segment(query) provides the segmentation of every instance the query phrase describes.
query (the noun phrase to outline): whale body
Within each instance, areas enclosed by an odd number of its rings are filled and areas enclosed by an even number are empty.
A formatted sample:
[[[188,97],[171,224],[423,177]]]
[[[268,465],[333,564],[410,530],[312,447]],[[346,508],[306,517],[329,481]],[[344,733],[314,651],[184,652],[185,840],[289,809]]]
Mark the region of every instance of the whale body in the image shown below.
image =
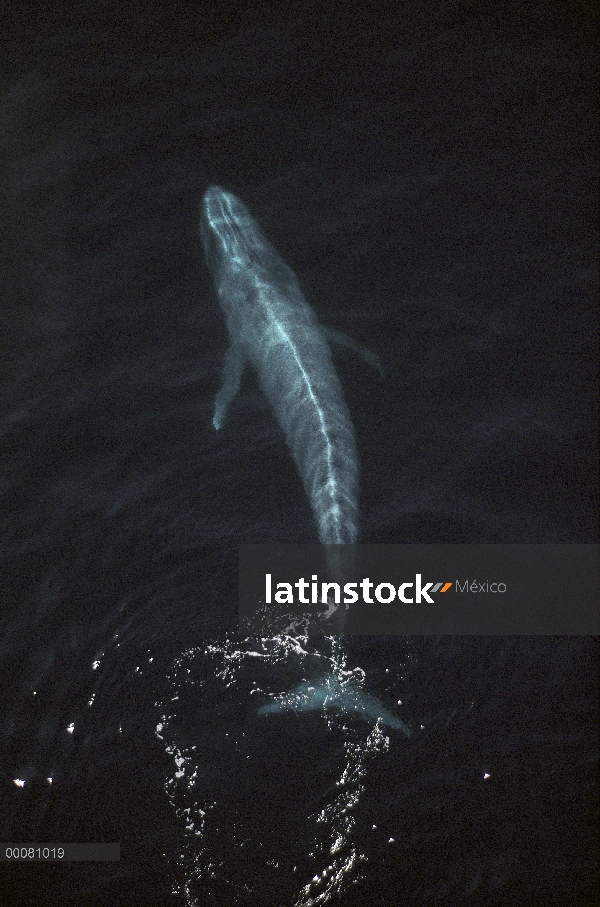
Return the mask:
[[[302,683],[289,692],[273,700],[259,708],[258,715],[278,714],[289,711],[299,712],[331,709],[340,711],[346,715],[356,717],[375,722],[379,719],[385,725],[400,731],[410,737],[410,730],[403,721],[385,708],[377,698],[365,692],[351,681],[343,683],[334,673],[317,682],[313,681]]]
[[[351,544],[358,539],[358,511],[359,461],[353,426],[333,364],[325,332],[302,293],[294,273],[278,254],[244,204],[233,193],[212,185],[205,193],[201,208],[200,230],[207,264],[211,272],[229,333],[230,343],[225,359],[223,383],[216,396],[213,424],[217,430],[222,426],[228,404],[238,391],[243,370],[248,363],[256,370],[262,390],[268,398],[298,468],[317,525],[319,539],[322,544]]]

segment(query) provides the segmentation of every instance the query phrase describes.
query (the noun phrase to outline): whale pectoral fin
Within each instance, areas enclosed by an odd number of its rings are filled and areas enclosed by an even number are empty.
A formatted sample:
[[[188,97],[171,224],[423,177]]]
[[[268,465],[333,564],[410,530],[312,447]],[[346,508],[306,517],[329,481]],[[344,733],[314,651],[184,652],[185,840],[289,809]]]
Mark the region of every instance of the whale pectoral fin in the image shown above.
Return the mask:
[[[326,338],[331,341],[347,347],[355,352],[368,364],[380,372],[383,378],[384,371],[378,355],[338,330],[326,327],[321,327]]]
[[[222,426],[227,407],[239,389],[241,378],[245,363],[245,359],[239,347],[232,343],[225,354],[223,377],[223,383],[216,395],[213,422],[214,429],[218,429]]]

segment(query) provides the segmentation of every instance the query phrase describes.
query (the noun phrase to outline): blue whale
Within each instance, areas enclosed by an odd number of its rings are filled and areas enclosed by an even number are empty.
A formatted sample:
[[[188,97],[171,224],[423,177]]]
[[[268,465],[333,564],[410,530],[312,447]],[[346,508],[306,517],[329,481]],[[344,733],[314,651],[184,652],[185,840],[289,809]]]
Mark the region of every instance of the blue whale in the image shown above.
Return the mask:
[[[228,404],[238,391],[243,370],[248,363],[256,370],[260,384],[282,429],[304,485],[318,529],[319,541],[324,544],[349,544],[358,541],[359,460],[353,426],[333,364],[325,330],[302,294],[296,276],[279,255],[245,205],[233,193],[212,185],[205,193],[201,208],[200,230],[207,264],[211,272],[229,333],[230,343],[225,359],[222,385],[216,396],[213,423],[216,430],[222,426]],[[355,344],[332,331],[333,338],[354,348]],[[370,354],[372,363],[379,367],[378,360]]]
[[[262,389],[270,403],[297,466],[312,509],[321,544],[335,546],[355,543],[359,535],[359,461],[354,430],[332,360],[328,340],[339,342],[359,353],[365,361],[382,371],[378,357],[338,332],[323,328],[301,292],[296,276],[276,251],[246,207],[232,192],[210,185],[201,204],[200,230],[205,256],[227,324],[230,343],[225,358],[222,384],[216,396],[213,423],[216,430],[222,427],[228,405],[239,390],[242,373],[248,363],[255,369]],[[352,681],[343,683],[333,674],[305,684],[259,708],[259,715],[275,714],[291,709],[297,712],[332,709],[370,721],[379,720],[409,736],[410,732],[404,723]],[[328,560],[332,574],[345,575],[346,563],[340,549],[329,549]]]

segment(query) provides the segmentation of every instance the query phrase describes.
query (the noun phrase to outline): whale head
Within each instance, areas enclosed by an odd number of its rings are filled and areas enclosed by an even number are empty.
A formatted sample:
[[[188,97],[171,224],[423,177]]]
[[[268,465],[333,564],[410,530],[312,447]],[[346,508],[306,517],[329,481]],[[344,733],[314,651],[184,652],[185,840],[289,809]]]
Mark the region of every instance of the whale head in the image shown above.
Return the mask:
[[[209,187],[204,196],[201,207],[200,232],[206,260],[212,273],[217,273],[222,267],[242,269],[251,267],[257,256],[268,242],[257,223],[241,200],[232,193],[214,185]]]

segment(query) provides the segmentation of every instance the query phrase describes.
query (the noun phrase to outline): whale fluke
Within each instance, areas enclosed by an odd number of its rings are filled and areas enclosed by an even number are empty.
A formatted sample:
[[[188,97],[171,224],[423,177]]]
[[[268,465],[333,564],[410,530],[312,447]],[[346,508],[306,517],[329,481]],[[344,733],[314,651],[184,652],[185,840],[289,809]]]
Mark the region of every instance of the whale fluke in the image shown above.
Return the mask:
[[[315,681],[302,683],[289,692],[281,695],[259,708],[258,715],[272,715],[290,711],[299,712],[322,710],[337,710],[348,716],[354,716],[373,723],[379,720],[386,726],[400,731],[407,736],[411,735],[409,728],[401,719],[385,708],[377,698],[367,693],[352,681],[343,683],[334,673]]]

